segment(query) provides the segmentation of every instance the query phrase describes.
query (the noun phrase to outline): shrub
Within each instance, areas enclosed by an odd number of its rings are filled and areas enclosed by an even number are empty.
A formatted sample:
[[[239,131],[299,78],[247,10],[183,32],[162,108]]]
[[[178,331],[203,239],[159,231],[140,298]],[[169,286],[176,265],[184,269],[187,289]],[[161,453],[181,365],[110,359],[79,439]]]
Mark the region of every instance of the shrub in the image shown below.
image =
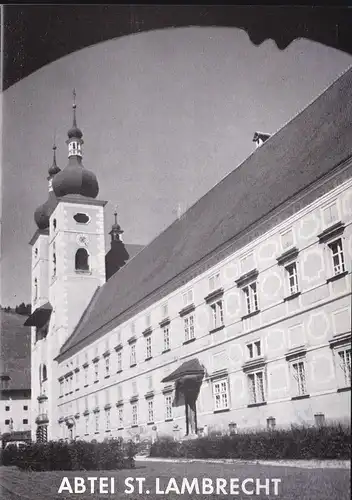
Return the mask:
[[[18,448],[14,446],[8,446],[2,453],[2,461],[3,465],[14,465],[25,470],[45,471],[54,470],[109,470],[127,468],[134,468],[135,445],[129,443],[125,443],[120,440],[110,440],[102,443],[79,441],[69,443],[61,441],[54,441],[46,443],[34,443],[22,448]]]
[[[232,435],[217,436],[213,435],[196,439],[176,442],[169,438],[162,438],[153,443],[150,450],[150,457],[166,457],[211,458],[266,459],[350,459],[351,454],[350,427],[338,425],[315,427],[292,427],[288,429],[265,431],[254,431]]]

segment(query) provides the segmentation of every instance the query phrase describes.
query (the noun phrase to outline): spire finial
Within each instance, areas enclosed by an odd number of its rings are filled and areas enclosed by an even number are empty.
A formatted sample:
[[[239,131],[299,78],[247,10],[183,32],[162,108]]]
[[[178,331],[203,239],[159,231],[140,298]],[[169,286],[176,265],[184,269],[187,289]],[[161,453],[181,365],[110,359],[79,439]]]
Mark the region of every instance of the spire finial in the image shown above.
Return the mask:
[[[76,118],[76,91],[74,87],[73,92],[73,106],[72,104],[73,112],[73,126],[76,127],[77,127]]]
[[[118,208],[116,204],[114,208],[114,213],[115,225],[117,225],[117,208]]]

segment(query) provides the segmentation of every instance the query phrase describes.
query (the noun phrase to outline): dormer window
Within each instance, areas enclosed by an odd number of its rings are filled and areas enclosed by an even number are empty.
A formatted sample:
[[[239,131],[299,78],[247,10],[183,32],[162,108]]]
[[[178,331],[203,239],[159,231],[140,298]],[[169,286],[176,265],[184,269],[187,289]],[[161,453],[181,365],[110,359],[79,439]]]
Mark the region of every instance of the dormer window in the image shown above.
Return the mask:
[[[76,253],[75,258],[75,267],[76,271],[89,271],[89,255],[86,249],[82,248],[79,248]]]

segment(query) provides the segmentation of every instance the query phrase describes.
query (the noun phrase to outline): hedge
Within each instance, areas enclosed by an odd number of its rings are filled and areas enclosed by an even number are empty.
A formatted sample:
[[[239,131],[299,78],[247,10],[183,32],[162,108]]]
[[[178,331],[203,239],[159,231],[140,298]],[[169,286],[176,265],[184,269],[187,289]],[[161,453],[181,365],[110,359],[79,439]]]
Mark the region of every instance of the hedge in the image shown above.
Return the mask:
[[[53,441],[46,443],[34,443],[20,448],[10,445],[2,451],[2,461],[3,465],[8,465],[17,466],[21,469],[28,470],[42,471],[59,470],[113,470],[127,468],[134,468],[134,457],[136,453],[136,449],[134,443],[130,442],[126,443],[119,440],[112,439],[108,441],[99,443],[95,442],[75,441],[70,443],[62,441]]]
[[[222,458],[237,459],[351,459],[351,428],[340,425],[333,426],[311,427],[293,427],[283,430],[259,431],[253,431],[231,435],[201,437],[196,439],[179,441],[175,441],[167,437],[161,438],[153,443],[150,450],[150,457],[202,458],[207,459]]]

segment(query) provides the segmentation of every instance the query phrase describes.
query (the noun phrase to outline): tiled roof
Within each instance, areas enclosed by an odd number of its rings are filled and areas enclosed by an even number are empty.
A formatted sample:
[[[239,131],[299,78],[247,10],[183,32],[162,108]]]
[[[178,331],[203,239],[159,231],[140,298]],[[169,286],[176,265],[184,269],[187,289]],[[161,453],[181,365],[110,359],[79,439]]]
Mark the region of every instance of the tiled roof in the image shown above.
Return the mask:
[[[126,311],[145,299],[171,280],[229,241],[235,239],[250,226],[305,188],[324,176],[352,154],[352,69],[349,69],[312,103],[258,148],[240,165],[197,202],[178,220],[171,225],[140,252],[98,290],[83,319],[61,349],[61,353],[67,356],[84,344],[102,335],[120,323]]]

